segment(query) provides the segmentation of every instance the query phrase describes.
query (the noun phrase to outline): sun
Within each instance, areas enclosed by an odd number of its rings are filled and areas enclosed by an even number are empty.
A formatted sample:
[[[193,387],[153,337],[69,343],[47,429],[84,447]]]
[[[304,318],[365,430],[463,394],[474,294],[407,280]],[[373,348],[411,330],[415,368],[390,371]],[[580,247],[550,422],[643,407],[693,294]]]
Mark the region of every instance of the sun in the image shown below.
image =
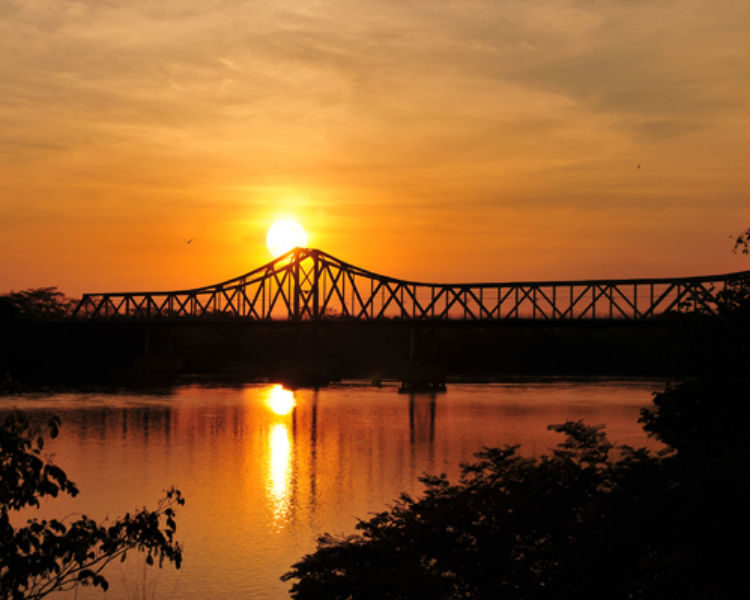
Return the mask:
[[[266,240],[267,246],[271,254],[276,257],[281,255],[296,247],[306,247],[307,243],[307,236],[302,226],[293,219],[289,218],[284,218],[275,222],[269,229],[266,236]]]

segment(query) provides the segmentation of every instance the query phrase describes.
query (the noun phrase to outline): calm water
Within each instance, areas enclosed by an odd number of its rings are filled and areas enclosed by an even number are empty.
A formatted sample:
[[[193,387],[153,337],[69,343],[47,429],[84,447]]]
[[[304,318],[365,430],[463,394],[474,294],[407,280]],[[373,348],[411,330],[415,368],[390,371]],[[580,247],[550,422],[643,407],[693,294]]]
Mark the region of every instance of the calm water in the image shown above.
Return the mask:
[[[53,499],[41,508],[48,517],[84,513],[98,519],[118,516],[143,505],[154,506],[164,489],[174,484],[182,490],[188,502],[178,513],[178,536],[185,546],[182,570],[147,568],[141,556],[133,553],[126,563],[109,567],[110,592],[79,592],[78,598],[100,597],[112,600],[136,598],[189,599],[285,598],[289,586],[278,579],[295,560],[313,549],[317,533],[351,533],[358,518],[386,507],[401,491],[419,492],[418,476],[426,472],[458,474],[458,464],[486,445],[521,444],[524,455],[545,454],[561,437],[545,428],[547,424],[582,418],[591,424],[606,424],[612,441],[654,447],[636,422],[640,408],[651,403],[651,392],[663,386],[658,381],[592,381],[467,385],[450,385],[446,394],[408,396],[396,394],[396,388],[341,385],[320,390],[289,392],[273,385],[249,385],[238,388],[183,387],[168,395],[57,394],[52,396],[2,398],[2,406],[62,416],[61,436],[46,447],[82,491],[76,499]]]

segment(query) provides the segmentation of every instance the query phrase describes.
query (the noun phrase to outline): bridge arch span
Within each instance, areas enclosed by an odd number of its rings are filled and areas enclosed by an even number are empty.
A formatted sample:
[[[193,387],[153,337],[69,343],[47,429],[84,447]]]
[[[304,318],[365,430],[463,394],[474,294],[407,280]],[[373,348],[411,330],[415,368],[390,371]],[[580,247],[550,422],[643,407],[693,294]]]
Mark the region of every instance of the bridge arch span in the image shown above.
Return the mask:
[[[440,321],[450,320],[489,321],[522,319],[543,320],[616,319],[637,320],[650,319],[670,311],[714,313],[717,309],[717,295],[728,287],[750,280],[749,271],[698,277],[472,283],[427,283],[389,277],[350,264],[317,249],[296,248],[252,271],[216,284],[184,290],[84,294],[73,315],[80,319],[145,318],[149,319],[190,318],[239,318],[259,321],[276,320],[330,320],[334,319]]]

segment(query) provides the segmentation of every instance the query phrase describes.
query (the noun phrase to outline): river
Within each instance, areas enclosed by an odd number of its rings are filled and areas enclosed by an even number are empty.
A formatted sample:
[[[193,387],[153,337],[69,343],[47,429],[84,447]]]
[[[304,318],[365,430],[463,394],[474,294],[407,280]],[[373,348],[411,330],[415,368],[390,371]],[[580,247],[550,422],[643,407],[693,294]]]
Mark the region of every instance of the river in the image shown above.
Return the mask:
[[[324,532],[351,534],[358,519],[385,508],[403,491],[418,493],[421,487],[416,479],[423,473],[458,475],[460,465],[484,446],[519,445],[526,456],[545,454],[562,438],[546,426],[570,419],[605,425],[614,443],[655,448],[657,443],[645,435],[637,421],[640,408],[650,404],[652,392],[664,386],[659,381],[598,379],[582,381],[546,380],[484,384],[451,384],[442,395],[399,395],[394,385],[375,387],[355,382],[334,385],[320,390],[288,391],[277,385],[254,384],[231,387],[184,386],[161,393],[64,393],[2,397],[3,411],[14,407],[39,416],[53,412],[63,419],[60,435],[45,447],[81,490],[77,498],[58,498],[42,503],[42,516],[87,515],[97,519],[114,518],[138,507],[153,506],[171,484],[181,489],[188,502],[177,513],[178,538],[184,545],[183,569],[146,567],[142,556],[133,553],[124,564],[108,566],[109,592],[82,589],[76,598],[137,599],[189,599],[286,598],[289,585],[278,579],[298,558],[314,549],[316,536]]]

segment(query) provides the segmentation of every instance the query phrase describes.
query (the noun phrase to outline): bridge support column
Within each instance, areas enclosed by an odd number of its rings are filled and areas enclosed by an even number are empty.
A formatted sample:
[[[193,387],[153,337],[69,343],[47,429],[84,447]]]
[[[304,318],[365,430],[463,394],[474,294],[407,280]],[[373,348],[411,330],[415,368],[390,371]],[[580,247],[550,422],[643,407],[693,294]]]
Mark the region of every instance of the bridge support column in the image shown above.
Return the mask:
[[[419,327],[415,326],[410,331],[410,340],[409,357],[407,361],[402,362],[399,366],[401,385],[398,393],[433,392],[441,392],[446,390],[445,383],[446,379],[445,370],[438,364],[434,337],[436,332],[432,326],[422,332],[422,346],[429,345],[429,350],[420,349],[419,339],[420,335]]]
[[[148,325],[144,334],[144,352],[135,356],[133,360],[134,371],[163,374],[170,373],[178,373],[182,370],[183,362],[182,356],[174,354],[174,339],[172,327],[168,325],[166,326]]]
[[[313,250],[311,253],[313,258],[313,284],[312,293],[313,311],[312,309],[314,319],[318,319],[321,317],[320,312],[319,277],[320,279],[320,258],[317,250]]]
[[[299,249],[295,250],[295,251],[292,269],[293,275],[293,314],[292,316],[294,320],[300,320],[300,298],[301,294],[300,283],[300,276],[299,272],[300,270],[299,259],[300,254]]]

